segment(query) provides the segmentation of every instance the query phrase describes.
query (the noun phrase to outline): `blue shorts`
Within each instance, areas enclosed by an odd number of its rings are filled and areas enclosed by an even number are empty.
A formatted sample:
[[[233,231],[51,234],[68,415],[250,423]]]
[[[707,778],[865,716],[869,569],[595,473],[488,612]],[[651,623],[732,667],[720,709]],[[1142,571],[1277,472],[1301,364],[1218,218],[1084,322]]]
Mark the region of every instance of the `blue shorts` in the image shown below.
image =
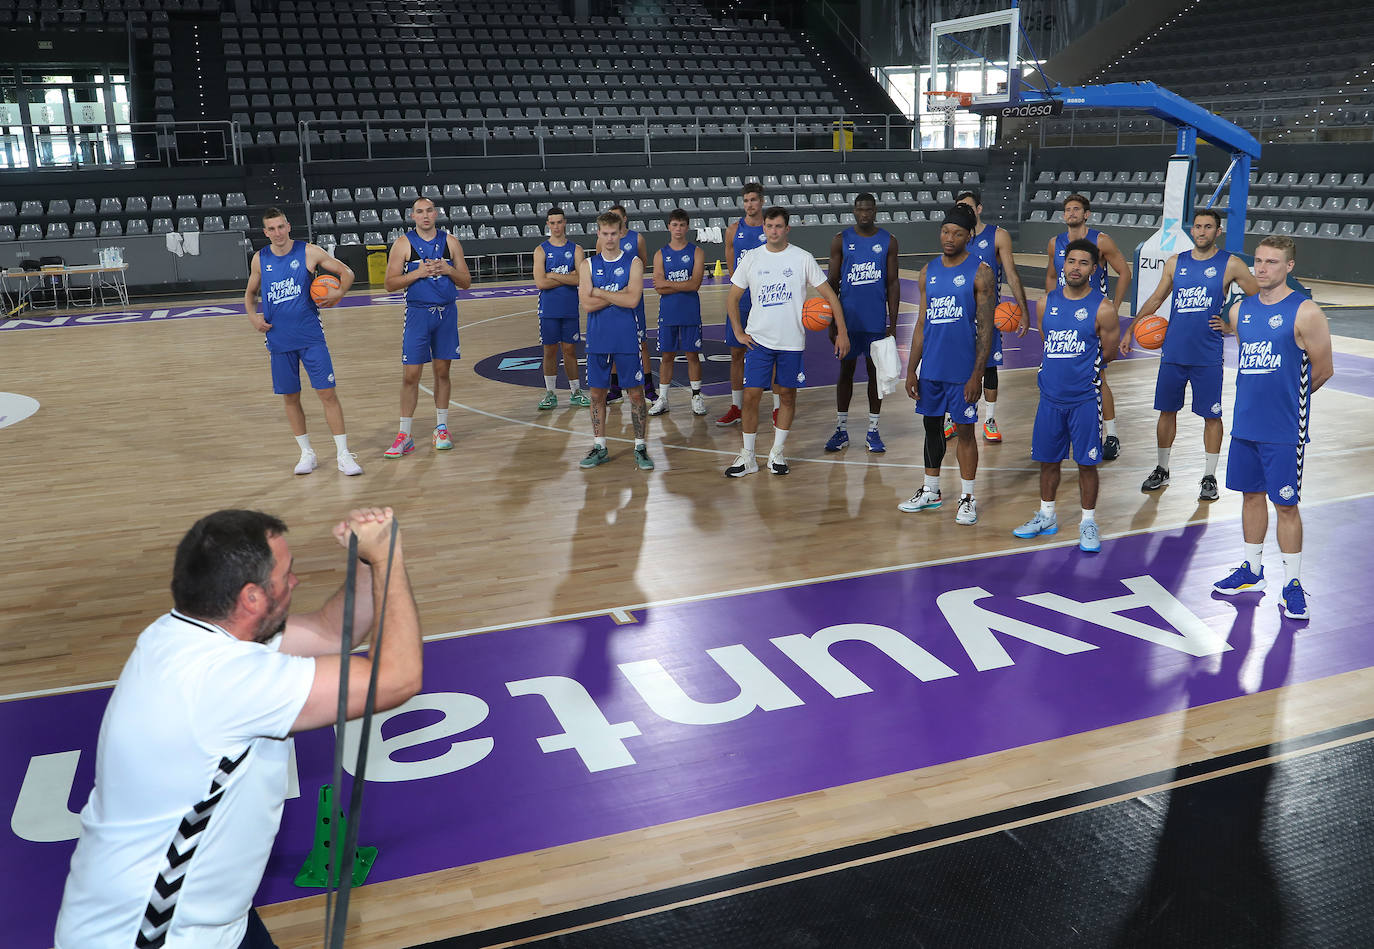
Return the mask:
[[[955,424],[977,424],[977,406],[966,401],[964,397],[965,383],[944,382],[918,377],[918,399],[915,409],[916,413],[923,416],[942,416],[948,413]]]
[[[609,389],[611,385],[611,372],[614,367],[620,386],[627,390],[644,386],[644,377],[640,353],[631,353],[601,354],[587,354],[586,373],[588,387],[592,389]]]
[[[841,362],[852,362],[857,360],[861,355],[867,357],[870,352],[871,344],[886,337],[886,332],[873,333],[861,331],[850,331],[848,335],[851,348]]]
[[[301,392],[299,370],[302,363],[305,367],[312,387],[317,390],[332,388],[336,385],[330,352],[325,344],[317,343],[305,349],[282,352],[269,352],[274,394],[284,395]]]
[[[728,347],[735,348],[745,348],[743,343],[735,336],[732,323],[727,315],[725,323],[725,342]],[[749,314],[751,309],[751,301],[747,292],[740,302],[740,310],[741,322],[746,332]]]
[[[1096,398],[1072,404],[1058,403],[1041,396],[1033,426],[1031,453],[1032,460],[1043,463],[1058,463],[1068,457],[1071,443],[1075,462],[1080,466],[1097,465],[1102,459],[1100,404]]]
[[[700,324],[666,325],[660,323],[658,329],[659,353],[702,352],[702,332]]]
[[[1291,506],[1299,504],[1305,449],[1304,443],[1296,445],[1281,443],[1256,442],[1232,436],[1227,462],[1226,487],[1230,490],[1245,493],[1266,493],[1275,505]]]
[[[542,345],[556,345],[562,343],[575,343],[581,341],[580,324],[580,318],[576,315],[565,318],[539,318],[539,329],[540,341]]]
[[[805,386],[804,361],[804,352],[777,350],[758,345],[746,351],[744,366],[744,387],[767,389],[774,385],[774,374],[776,369],[776,385],[781,388],[799,388]]]
[[[403,354],[402,363],[408,365],[424,364],[434,360],[450,360],[460,358],[456,304],[444,306],[406,306],[405,313],[402,348]]]
[[[1191,386],[1192,396],[1192,413],[1205,419],[1220,418],[1222,414],[1223,369],[1220,364],[1209,366],[1183,365],[1160,361],[1154,400],[1154,410],[1164,412],[1177,412],[1183,407],[1185,385]]]
[[[1002,336],[1001,332],[995,328],[992,331],[992,344],[987,362],[985,368],[993,368],[1000,367],[1003,363],[1004,359],[1002,345]]]

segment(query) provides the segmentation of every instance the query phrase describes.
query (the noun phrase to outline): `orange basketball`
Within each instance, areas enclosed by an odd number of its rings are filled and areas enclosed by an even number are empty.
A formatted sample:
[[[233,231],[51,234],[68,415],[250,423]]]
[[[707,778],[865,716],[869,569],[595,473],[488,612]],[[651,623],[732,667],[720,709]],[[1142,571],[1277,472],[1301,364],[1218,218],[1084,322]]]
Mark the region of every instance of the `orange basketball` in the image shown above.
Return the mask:
[[[833,319],[833,311],[831,306],[823,297],[814,297],[805,301],[802,310],[802,322],[804,327],[809,330],[817,331],[826,330]]]
[[[1136,324],[1134,330],[1134,336],[1137,343],[1143,348],[1149,350],[1156,350],[1162,347],[1168,327],[1168,319],[1157,315],[1150,315],[1139,320]]]
[[[341,286],[339,279],[331,274],[321,274],[312,281],[310,289],[311,298],[317,305],[322,304],[329,294]]]
[[[1022,312],[1018,304],[1010,301],[998,303],[994,315],[994,324],[999,331],[1014,332],[1021,326]]]

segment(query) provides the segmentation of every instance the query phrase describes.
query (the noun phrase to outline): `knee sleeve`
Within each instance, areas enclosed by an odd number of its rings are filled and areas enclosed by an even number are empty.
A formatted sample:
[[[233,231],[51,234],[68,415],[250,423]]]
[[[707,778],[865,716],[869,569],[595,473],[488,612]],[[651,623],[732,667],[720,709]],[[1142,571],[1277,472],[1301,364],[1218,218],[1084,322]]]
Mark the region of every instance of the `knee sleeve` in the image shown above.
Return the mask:
[[[923,416],[925,435],[924,458],[925,468],[938,469],[942,465],[946,450],[946,441],[944,435],[944,416]]]
[[[994,366],[990,366],[985,368],[983,383],[983,388],[987,389],[998,390],[998,367]]]

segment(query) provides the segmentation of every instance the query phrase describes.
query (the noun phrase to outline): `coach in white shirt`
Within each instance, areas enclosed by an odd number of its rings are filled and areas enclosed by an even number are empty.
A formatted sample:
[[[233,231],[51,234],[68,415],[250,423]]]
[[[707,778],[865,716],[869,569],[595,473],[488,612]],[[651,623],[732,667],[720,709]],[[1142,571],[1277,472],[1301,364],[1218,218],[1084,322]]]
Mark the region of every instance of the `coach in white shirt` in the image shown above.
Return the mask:
[[[745,253],[735,268],[725,308],[736,338],[746,347],[742,420],[743,450],[724,474],[737,478],[756,472],[755,443],[762,390],[771,385],[781,399],[775,417],[775,439],[769,455],[769,470],[778,476],[790,473],[782,449],[795,416],[796,388],[805,384],[804,364],[805,330],[801,320],[808,287],[814,287],[831,306],[836,330],[835,355],[842,358],[849,350],[849,341],[840,300],[810,253],[788,243],[789,215],[785,207],[773,206],[764,211],[764,244]],[[752,300],[747,333],[740,317],[740,302],[748,289]]]
[[[295,732],[332,725],[337,714],[343,595],[341,588],[317,612],[287,617],[296,581],[284,523],[262,512],[220,511],[197,522],[178,545],[171,587],[175,608],[142,632],[109,700],[99,733],[94,789],[81,814],[82,829],[64,891],[55,934],[56,949],[127,949],[138,947],[225,949],[273,947],[272,940],[251,906],[277,832],[287,789],[288,738]],[[379,657],[377,710],[395,708],[419,691],[422,667],[420,630],[398,534],[387,602],[387,627]],[[382,597],[393,518],[391,508],[352,511],[332,532],[345,546],[350,532],[358,535],[359,579],[354,615],[355,640],[364,641],[373,621],[373,604]],[[372,662],[357,656],[349,663],[348,714],[357,718],[363,710]]]

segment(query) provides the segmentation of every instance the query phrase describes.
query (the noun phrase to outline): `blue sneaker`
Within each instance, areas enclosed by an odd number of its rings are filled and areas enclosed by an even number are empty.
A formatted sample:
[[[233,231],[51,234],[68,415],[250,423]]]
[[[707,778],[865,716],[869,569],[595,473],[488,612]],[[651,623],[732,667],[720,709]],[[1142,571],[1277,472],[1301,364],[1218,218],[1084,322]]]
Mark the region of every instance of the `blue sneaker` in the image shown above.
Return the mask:
[[[878,431],[876,430],[869,430],[866,434],[866,442],[867,450],[872,453],[885,453],[886,449]]]
[[[1012,530],[1015,537],[1024,538],[1031,538],[1041,534],[1054,534],[1058,532],[1057,516],[1052,514],[1047,516],[1042,511],[1037,511],[1033,517],[1024,524]]]
[[[1305,620],[1310,617],[1306,595],[1298,579],[1293,579],[1286,584],[1281,593],[1283,614],[1290,619]]]
[[[846,429],[837,427],[835,431],[825,445],[824,450],[831,453],[837,452],[846,447],[849,443],[849,437]]]
[[[1098,525],[1093,521],[1085,521],[1080,524],[1080,531],[1079,548],[1085,552],[1098,552],[1101,548],[1101,544]]]
[[[1267,582],[1264,577],[1264,571],[1262,565],[1257,575],[1248,561],[1243,561],[1228,577],[1213,584],[1213,590],[1224,595],[1232,595],[1248,592],[1260,592],[1266,588]]]

